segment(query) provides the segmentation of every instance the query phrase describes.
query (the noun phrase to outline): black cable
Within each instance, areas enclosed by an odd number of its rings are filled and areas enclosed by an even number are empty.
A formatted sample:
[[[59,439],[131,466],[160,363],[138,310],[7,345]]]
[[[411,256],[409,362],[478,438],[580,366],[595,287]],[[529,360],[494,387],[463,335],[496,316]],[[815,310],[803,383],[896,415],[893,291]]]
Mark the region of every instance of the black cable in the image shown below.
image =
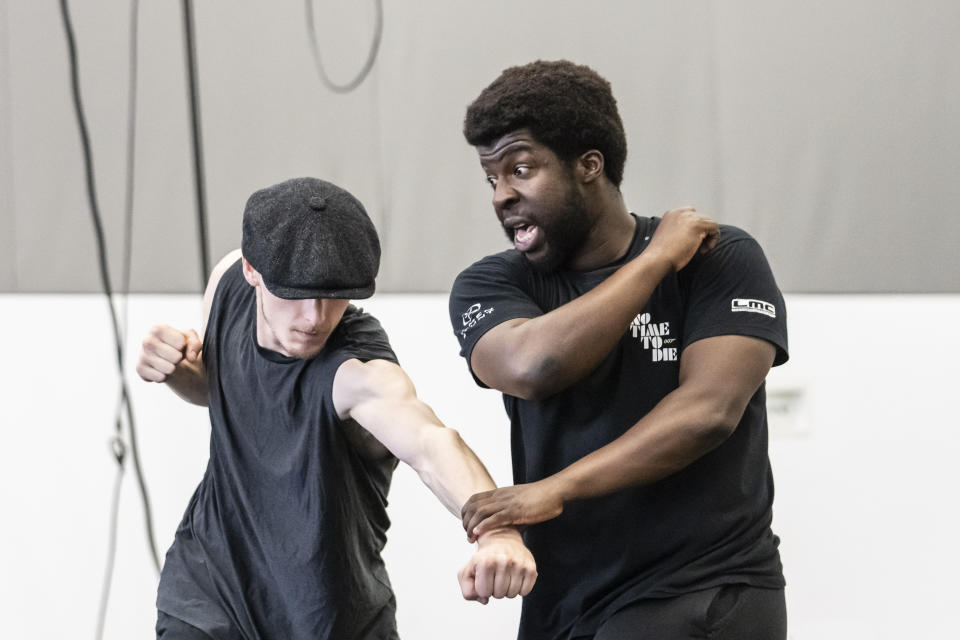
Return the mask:
[[[138,57],[138,22],[139,0],[131,0],[129,45],[127,131],[126,165],[124,207],[125,214],[124,225],[124,253],[121,290],[125,297],[129,295],[132,263],[133,207],[134,203],[136,131],[136,112]],[[126,338],[127,317],[125,304],[123,317],[124,339]]]
[[[117,462],[117,468],[112,495],[110,514],[108,549],[107,561],[103,581],[96,633],[95,639],[100,640],[103,636],[111,585],[115,558],[120,498],[124,472],[125,446],[118,434],[111,442],[111,447]],[[121,426],[118,420],[117,428],[119,432]]]
[[[136,431],[129,391],[126,383],[123,353],[123,342],[117,317],[113,302],[113,294],[107,262],[106,244],[96,195],[91,147],[80,94],[79,77],[75,40],[67,0],[60,0],[60,8],[67,41],[73,99],[79,130],[84,159],[87,193],[98,250],[99,266],[103,289],[107,299],[115,339],[117,362],[120,375],[121,392],[130,434],[130,447],[143,505],[149,549],[155,567],[159,573],[160,563],[154,538],[152,518],[149,499],[140,463],[136,438]]]
[[[330,90],[339,93],[348,93],[360,85],[368,75],[374,65],[382,38],[383,16],[382,0],[374,0],[376,16],[374,36],[364,66],[354,79],[347,83],[342,85],[332,82],[326,72],[321,58],[314,23],[313,6],[313,0],[305,0],[306,22],[308,37],[318,73],[321,81]]]
[[[191,128],[197,210],[198,238],[201,268],[200,291],[204,291],[210,270],[210,263],[208,255],[207,220],[205,201],[205,184],[200,117],[199,92],[197,82],[195,38],[192,0],[182,0],[182,6],[184,25],[185,54],[188,80],[188,90],[190,101]]]
[[[124,251],[122,277],[120,290],[122,297],[122,308],[120,325],[121,337],[125,345],[128,334],[128,319],[130,284],[132,268],[133,209],[134,189],[137,78],[138,60],[138,24],[139,0],[131,0],[130,11],[128,69],[127,138],[124,207]],[[122,437],[123,427],[123,413],[126,407],[126,399],[122,382],[115,417],[116,432],[111,441],[111,447],[117,466],[111,502],[106,563],[103,576],[95,639],[100,640],[103,636],[111,590],[116,554],[121,491],[125,470],[126,447]]]

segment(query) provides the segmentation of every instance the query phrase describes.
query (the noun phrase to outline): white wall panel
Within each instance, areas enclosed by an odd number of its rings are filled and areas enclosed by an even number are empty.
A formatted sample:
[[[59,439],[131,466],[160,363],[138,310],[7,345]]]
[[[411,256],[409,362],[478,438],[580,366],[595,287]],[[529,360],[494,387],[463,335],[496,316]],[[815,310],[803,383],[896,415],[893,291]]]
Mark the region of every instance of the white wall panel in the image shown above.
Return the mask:
[[[954,506],[960,444],[955,406],[960,340],[956,332],[923,327],[955,327],[960,319],[958,296],[818,296],[788,295],[791,361],[772,372],[767,384],[772,397],[795,391],[801,397],[795,425],[773,425],[770,450],[777,491],[773,529],[781,536],[792,640],[887,640],[952,637],[960,596],[953,583],[960,568],[960,519]],[[117,383],[105,304],[100,296],[0,296],[0,326],[7,338],[0,378],[0,495],[4,526],[0,528],[0,616],[5,622],[5,637],[41,640],[93,635],[107,544],[107,521],[115,466],[108,449],[117,397]],[[454,573],[470,554],[459,526],[408,468],[399,468],[390,497],[391,528],[385,556],[398,599],[400,632],[407,638],[512,638],[519,613],[518,602],[495,602],[485,607],[461,601]],[[447,323],[445,295],[380,295],[363,306],[380,317],[420,394],[477,451],[499,483],[510,482],[508,426],[498,394],[473,386]],[[135,380],[131,382],[158,538],[165,550],[206,463],[209,431],[204,410],[180,403],[167,389]],[[138,497],[129,467],[122,494],[117,565],[105,638],[151,638],[156,582],[146,549]],[[132,367],[139,337],[156,321],[194,327],[200,310],[197,296],[136,296],[131,305],[128,361]]]

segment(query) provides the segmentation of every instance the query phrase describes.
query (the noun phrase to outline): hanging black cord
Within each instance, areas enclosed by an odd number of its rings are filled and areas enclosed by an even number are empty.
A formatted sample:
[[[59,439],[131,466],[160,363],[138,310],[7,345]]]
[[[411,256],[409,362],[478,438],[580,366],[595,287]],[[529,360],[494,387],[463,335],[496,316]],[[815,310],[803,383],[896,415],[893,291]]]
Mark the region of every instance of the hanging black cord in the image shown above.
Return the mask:
[[[132,266],[133,208],[134,204],[136,131],[138,51],[138,22],[139,0],[131,0],[129,46],[127,132],[127,154],[124,203],[125,218],[124,225],[124,252],[121,291],[125,298],[129,295]],[[125,304],[122,325],[126,339],[127,317]]]
[[[207,220],[205,201],[205,180],[203,160],[199,97],[197,81],[197,70],[192,0],[183,0],[182,7],[184,22],[184,34],[190,106],[192,145],[195,179],[199,249],[201,268],[200,291],[204,291],[210,270],[210,263],[208,255]]]
[[[360,85],[368,75],[374,65],[382,38],[383,16],[382,0],[374,0],[376,16],[374,36],[364,66],[354,79],[345,84],[337,84],[331,81],[325,70],[320,54],[314,22],[313,7],[313,0],[305,0],[306,22],[308,37],[318,73],[321,81],[329,89],[337,93],[348,93]]]
[[[121,337],[124,345],[129,334],[128,316],[132,264],[133,214],[135,155],[137,76],[138,62],[138,26],[139,0],[131,0],[129,31],[127,128],[126,163],[124,205],[124,251],[122,277],[120,289],[122,310],[120,323]],[[123,413],[127,406],[123,383],[121,383],[115,418],[116,432],[111,441],[111,449],[117,465],[110,510],[107,556],[103,577],[95,640],[101,640],[104,632],[115,564],[121,492],[125,470],[126,448],[122,435],[123,429]]]
[[[98,250],[100,273],[103,289],[106,295],[115,339],[117,361],[120,374],[121,393],[126,410],[127,421],[130,429],[130,446],[142,499],[149,549],[155,568],[159,572],[160,565],[154,538],[152,518],[148,495],[141,468],[136,440],[136,432],[129,392],[126,384],[123,357],[123,343],[116,312],[113,303],[113,294],[108,270],[106,246],[96,194],[91,147],[80,95],[79,78],[75,40],[67,0],[60,0],[61,13],[67,40],[73,99],[80,135],[85,167],[87,193]]]
[[[103,636],[113,572],[115,558],[120,498],[124,472],[125,446],[118,434],[111,442],[111,447],[117,462],[117,468],[112,495],[109,528],[108,553],[104,576],[95,639],[100,640]],[[118,431],[121,426],[118,421]]]

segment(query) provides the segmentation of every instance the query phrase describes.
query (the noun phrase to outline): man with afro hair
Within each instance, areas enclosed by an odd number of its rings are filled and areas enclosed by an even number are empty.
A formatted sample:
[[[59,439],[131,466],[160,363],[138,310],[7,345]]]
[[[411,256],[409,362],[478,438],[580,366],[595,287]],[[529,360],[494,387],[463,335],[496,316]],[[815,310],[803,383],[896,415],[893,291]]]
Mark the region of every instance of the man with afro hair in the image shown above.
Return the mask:
[[[786,636],[786,616],[778,537],[771,531],[773,484],[768,456],[764,380],[770,368],[788,360],[784,301],[759,244],[742,229],[718,225],[692,207],[674,209],[657,218],[637,215],[628,210],[621,192],[627,141],[610,84],[592,69],[566,61],[539,61],[505,70],[467,109],[463,134],[475,148],[493,193],[493,209],[513,248],[478,261],[458,275],[450,295],[450,318],[475,382],[501,391],[511,424],[514,485],[472,496],[461,512],[470,539],[494,527],[519,524],[539,566],[539,582],[524,599],[519,636],[523,640],[592,638],[596,640],[716,638],[744,640],[783,640]]]

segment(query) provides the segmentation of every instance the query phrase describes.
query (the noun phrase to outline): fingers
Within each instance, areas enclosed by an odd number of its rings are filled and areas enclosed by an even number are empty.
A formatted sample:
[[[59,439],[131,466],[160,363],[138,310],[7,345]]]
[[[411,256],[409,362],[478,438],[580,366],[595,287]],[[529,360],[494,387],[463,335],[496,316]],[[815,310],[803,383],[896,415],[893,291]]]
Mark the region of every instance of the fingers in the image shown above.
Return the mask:
[[[669,219],[685,219],[700,225],[703,229],[708,231],[717,229],[717,223],[707,215],[698,211],[694,206],[684,206],[667,211],[663,216],[664,220]]]
[[[477,523],[472,526],[470,531],[474,537],[478,537],[492,530],[513,524],[516,524],[515,519],[508,510],[504,510],[488,515],[477,514]]]
[[[458,579],[463,597],[467,600],[477,601],[483,604],[487,603],[489,597],[481,597],[476,588],[475,575],[475,566],[472,562],[462,568],[458,573]]]
[[[507,597],[511,598],[516,596],[519,591],[519,585],[511,592],[510,588],[515,567],[512,561],[506,560],[502,565],[498,564],[497,570],[494,576],[493,591],[493,597],[498,598],[502,598]]]
[[[484,519],[485,515],[480,513],[481,506],[474,504],[464,512],[463,518],[463,524],[469,538],[472,538],[471,542],[475,541],[477,535],[475,531],[476,526]]]
[[[532,590],[537,578],[536,566],[529,554],[524,554],[519,558],[513,556],[517,554],[497,553],[492,555],[482,556],[473,568],[473,584],[466,584],[461,578],[461,589],[466,599],[475,599],[486,602],[488,598],[513,598],[519,595],[526,595]],[[466,597],[471,586],[470,595],[475,597]],[[469,570],[466,575],[470,575]]]
[[[491,500],[482,499],[472,504],[468,503],[464,508],[463,522],[470,542],[474,542],[481,535],[489,530],[512,524],[511,512],[508,507]]]
[[[469,521],[469,518],[475,510],[477,505],[485,498],[491,495],[494,491],[487,491],[472,495],[466,502],[461,509],[461,517],[465,529],[467,529],[466,523]]]
[[[477,564],[476,573],[476,590],[479,596],[496,598],[515,597],[521,588],[519,583],[511,593],[512,574],[515,568],[512,560],[501,553],[492,557],[485,558]]]
[[[462,525],[467,533],[468,539],[471,543],[476,541],[476,536],[473,531],[475,526],[486,516],[481,516],[478,512],[493,494],[493,490],[475,494],[469,498],[461,509],[461,513]]]
[[[690,205],[668,211],[664,214],[653,240],[658,242],[658,247],[673,264],[674,270],[679,271],[698,253],[706,253],[716,245],[720,235],[719,224]]]
[[[537,573],[533,562],[511,561],[504,568],[503,575],[498,575],[494,593],[494,597],[501,597],[512,598],[529,594],[536,580]],[[496,595],[503,592],[502,596]]]
[[[719,226],[715,223],[713,223],[713,228],[708,231],[701,243],[700,250],[701,253],[705,253],[714,248],[719,240],[720,236]]]
[[[531,556],[523,560],[518,561],[514,564],[511,572],[511,578],[506,597],[511,598],[518,596],[525,596],[530,593],[535,583],[538,576],[535,563]]]
[[[525,596],[529,594],[536,582],[538,574],[534,566],[530,566],[523,574],[519,591],[519,596]]]
[[[511,525],[522,525],[538,523],[555,517],[562,512],[562,502],[556,494],[542,486],[543,482],[501,488],[472,496],[461,510],[463,524],[471,541],[491,530]]]
[[[489,558],[485,558],[477,563],[475,570],[475,588],[479,597],[488,598],[493,594],[496,571],[495,566],[495,562]]]
[[[202,343],[196,332],[192,329],[185,332],[166,325],[157,325],[152,327],[142,342],[140,355],[136,367],[137,373],[145,380],[155,382],[162,382],[175,371],[178,364],[183,360],[196,361],[199,357],[202,347]]]
[[[195,330],[189,329],[185,334],[186,339],[184,349],[184,353],[186,358],[191,361],[197,360],[202,349],[202,343],[198,335]]]

